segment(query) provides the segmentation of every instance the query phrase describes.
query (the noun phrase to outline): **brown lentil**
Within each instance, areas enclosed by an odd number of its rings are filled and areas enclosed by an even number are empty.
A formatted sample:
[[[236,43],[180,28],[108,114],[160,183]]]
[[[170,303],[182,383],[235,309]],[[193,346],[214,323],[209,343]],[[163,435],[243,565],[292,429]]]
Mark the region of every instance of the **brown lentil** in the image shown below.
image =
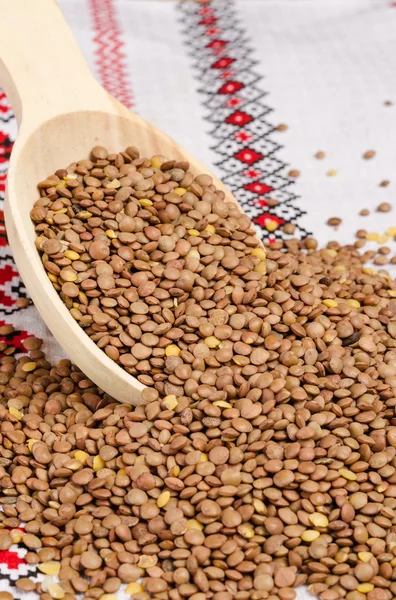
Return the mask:
[[[340,218],[336,217],[332,217],[327,220],[327,225],[334,227],[338,227],[342,222],[342,221]]]
[[[379,204],[376,209],[379,212],[390,212],[392,209],[392,205],[388,203],[384,202],[384,203]]]
[[[16,587],[21,590],[26,592],[33,591],[35,590],[36,586],[36,584],[31,579],[27,578],[20,578],[20,579],[16,581]]]

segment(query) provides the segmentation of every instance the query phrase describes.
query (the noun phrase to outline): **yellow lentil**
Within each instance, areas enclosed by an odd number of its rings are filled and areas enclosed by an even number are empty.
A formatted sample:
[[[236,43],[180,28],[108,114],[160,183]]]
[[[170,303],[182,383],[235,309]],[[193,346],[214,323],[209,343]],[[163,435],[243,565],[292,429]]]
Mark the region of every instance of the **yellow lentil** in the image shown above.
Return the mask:
[[[168,491],[163,491],[158,498],[156,503],[159,508],[163,508],[169,502],[170,498],[170,492]]]
[[[9,413],[18,420],[21,420],[23,416],[23,413],[19,411],[19,410],[14,407],[10,407],[9,409]]]
[[[301,535],[301,537],[302,541],[306,542],[310,542],[309,543],[314,541],[320,537],[320,533],[318,531],[312,530],[305,530]]]
[[[177,407],[178,403],[176,395],[171,394],[164,397],[163,403],[166,407],[169,410],[173,410]]]
[[[358,592],[367,594],[367,593],[371,592],[374,588],[374,584],[368,582],[366,583],[360,583],[356,588]]]
[[[357,479],[357,475],[351,471],[347,469],[344,468],[339,470],[339,475],[343,477],[349,481],[354,481]]]
[[[251,255],[257,257],[262,261],[266,259],[266,253],[264,249],[259,247],[256,248],[255,248],[251,251]]]
[[[361,307],[360,302],[354,299],[348,299],[347,302],[347,304],[353,308],[357,308],[356,309]]]
[[[310,514],[308,518],[311,524],[315,526],[316,527],[324,528],[328,527],[329,523],[327,517],[323,514],[317,512],[313,512],[315,513]]]
[[[139,594],[145,591],[144,590],[143,586],[140,583],[136,582],[131,582],[133,583],[128,584],[126,588],[125,587],[125,592],[130,595]]]
[[[254,268],[254,271],[260,274],[265,275],[266,273],[266,262],[264,261],[259,262]]]
[[[57,600],[63,599],[65,595],[65,591],[62,588],[58,583],[53,583],[48,586],[48,591],[51,597]]]
[[[73,261],[77,260],[80,258],[80,254],[79,254],[76,252],[71,250],[67,250],[64,254],[66,258],[67,258]]]
[[[167,346],[165,350],[165,355],[169,357],[170,356],[179,356],[181,353],[181,351],[179,347],[175,345],[172,344],[172,345]]]
[[[268,219],[268,220],[265,221],[265,226],[267,230],[267,231],[272,232],[279,228],[279,223],[276,221]]]
[[[89,454],[88,453],[81,450],[78,450],[74,452],[74,458],[83,464],[85,464],[89,456]]]
[[[93,468],[94,472],[96,472],[105,467],[105,463],[103,459],[98,455],[94,457],[93,462]]]
[[[358,555],[359,560],[365,563],[369,562],[373,557],[373,554],[370,552],[359,552]]]
[[[183,196],[186,192],[187,190],[185,188],[181,187],[178,187],[173,190],[173,191],[180,196]]]
[[[338,303],[336,300],[332,299],[324,299],[326,300],[322,300],[322,302],[326,307],[330,308],[334,308],[338,307]]]
[[[59,573],[60,567],[60,562],[54,561],[46,561],[38,565],[38,567],[39,571],[47,575],[56,575]]]
[[[254,537],[254,530],[250,527],[246,525],[240,525],[237,529],[238,532],[242,537],[246,539],[250,539]]]
[[[37,367],[37,363],[35,362],[27,362],[23,364],[22,369],[25,372],[30,372],[34,371]]]
[[[206,338],[205,338],[204,342],[207,347],[212,349],[218,347],[220,343],[220,340],[214,336],[210,336]]]
[[[204,525],[195,519],[189,519],[187,523],[187,530],[197,530],[202,531],[204,526],[202,526]]]

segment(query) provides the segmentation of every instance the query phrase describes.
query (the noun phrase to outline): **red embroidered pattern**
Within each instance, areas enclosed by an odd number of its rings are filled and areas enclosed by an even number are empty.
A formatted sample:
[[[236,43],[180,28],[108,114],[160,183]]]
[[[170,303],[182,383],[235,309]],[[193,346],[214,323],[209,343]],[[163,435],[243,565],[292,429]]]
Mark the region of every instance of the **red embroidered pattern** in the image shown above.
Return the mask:
[[[0,551],[0,565],[7,565],[8,569],[13,570],[18,569],[19,565],[26,564],[25,560],[20,558],[16,552],[11,550],[7,550],[3,551]]]
[[[107,90],[112,95],[130,109],[133,105],[133,98],[128,79],[125,54],[123,50],[124,44],[118,21],[114,4],[114,0],[89,0],[93,24],[95,32],[94,41],[96,45],[95,54],[99,77],[102,84]]]
[[[281,226],[285,221],[297,224],[296,234],[303,237],[308,234],[297,222],[303,213],[295,203],[296,197],[292,190],[294,182],[286,175],[286,165],[276,156],[280,147],[277,142],[279,135],[266,117],[271,110],[264,102],[265,92],[262,87],[262,76],[255,70],[256,60],[247,40],[247,34],[240,25],[234,0],[202,0],[198,3],[186,0],[176,5],[182,14],[181,22],[199,83],[199,91],[206,110],[206,118],[211,125],[210,134],[214,141],[213,149],[217,156],[216,166],[220,167],[222,180],[233,192],[241,205],[257,226],[262,237],[271,241],[284,236]],[[269,195],[278,201],[279,205],[268,207],[265,197]],[[274,225],[278,228],[273,234]],[[272,220],[271,226],[265,227]]]
[[[107,90],[129,108],[133,103],[132,94],[128,80],[123,49],[123,43],[114,8],[114,0],[89,0],[94,28],[94,39],[96,46],[96,62],[100,79]],[[0,317],[0,326],[10,322],[7,316],[20,310],[16,305],[16,299],[27,295],[16,269],[6,236],[3,209],[7,168],[14,139],[15,123],[13,114],[4,92],[0,91]],[[27,595],[15,587],[15,582],[19,577],[36,576],[36,566],[27,564],[23,557],[27,549],[14,544],[10,549],[0,551],[0,591],[9,591],[16,600]],[[16,353],[25,353],[22,342],[32,335],[28,332],[17,328],[13,333],[6,336],[0,336],[0,342],[16,348]],[[13,322],[18,321],[17,317]]]

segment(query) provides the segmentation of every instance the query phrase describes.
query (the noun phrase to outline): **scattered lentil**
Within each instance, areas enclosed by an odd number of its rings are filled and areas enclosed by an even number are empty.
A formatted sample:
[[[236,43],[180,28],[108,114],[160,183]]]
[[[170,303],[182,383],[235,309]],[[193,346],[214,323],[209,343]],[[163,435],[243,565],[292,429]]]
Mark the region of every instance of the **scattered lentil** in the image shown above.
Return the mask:
[[[327,220],[327,225],[334,227],[338,227],[342,222],[342,221],[340,218],[336,217],[332,217]]]
[[[286,223],[283,227],[284,234],[285,233],[289,235],[293,235],[296,229],[296,225],[292,223]]]
[[[376,209],[379,212],[390,212],[392,209],[392,205],[388,203],[384,202],[384,203],[379,204]]]

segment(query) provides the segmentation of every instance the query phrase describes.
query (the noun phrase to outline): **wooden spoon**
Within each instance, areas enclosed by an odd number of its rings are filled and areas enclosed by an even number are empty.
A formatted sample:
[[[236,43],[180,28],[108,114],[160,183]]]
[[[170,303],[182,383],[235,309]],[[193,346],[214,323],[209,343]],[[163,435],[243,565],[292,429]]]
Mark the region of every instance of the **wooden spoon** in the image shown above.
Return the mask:
[[[139,405],[141,392],[145,386],[110,359],[83,331],[70,314],[47,277],[34,242],[36,237],[29,213],[38,196],[37,183],[60,168],[64,168],[76,160],[89,157],[90,150],[96,145],[104,146],[111,152],[118,152],[131,145],[137,146],[143,156],[163,155],[171,159],[188,160],[193,174],[210,173],[216,187],[224,191],[228,201],[236,202],[232,195],[209,170],[164,133],[131,112],[108,94],[94,79],[59,9],[54,0],[0,0],[0,85],[5,89],[15,112],[19,127],[9,166],[5,210],[7,233],[18,269],[29,294],[49,329],[71,359],[97,385],[117,400],[135,405]]]

